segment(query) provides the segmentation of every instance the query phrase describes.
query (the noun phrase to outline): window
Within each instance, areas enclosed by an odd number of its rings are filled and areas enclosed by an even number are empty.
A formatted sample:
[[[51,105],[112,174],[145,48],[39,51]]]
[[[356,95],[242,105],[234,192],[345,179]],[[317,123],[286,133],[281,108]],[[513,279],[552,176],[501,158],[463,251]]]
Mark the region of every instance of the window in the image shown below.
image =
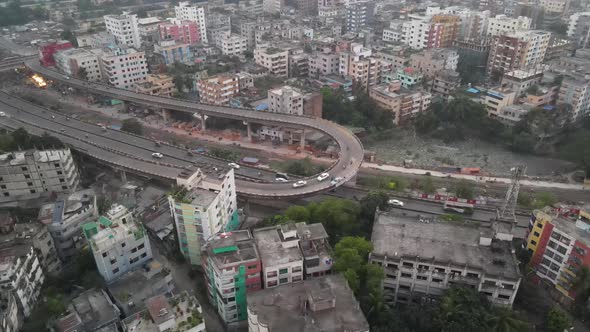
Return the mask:
[[[277,275],[277,271],[272,271],[267,273],[267,278],[269,278],[276,277]]]
[[[140,250],[144,248],[145,246],[146,245],[142,244],[138,246],[137,249]]]
[[[536,226],[541,229],[543,228],[543,225],[541,223],[537,223]]]
[[[27,171],[28,170],[27,167],[21,167],[22,172],[23,171]]]
[[[425,276],[418,275],[417,278],[419,280],[427,280],[428,278],[429,277]]]
[[[247,266],[247,269],[251,270],[252,269],[256,269],[257,267],[257,265],[249,265],[251,266]]]
[[[59,182],[62,183],[66,182],[65,181],[65,179],[63,178],[59,178]]]
[[[530,241],[531,245],[535,245],[538,243],[534,240],[532,240]]]
[[[112,258],[110,260],[111,265],[115,264],[116,263],[116,259]]]
[[[55,167],[59,168],[60,166],[60,164],[59,163],[55,163],[54,166]]]
[[[142,253],[140,256],[141,258],[145,258],[147,255],[147,253]]]
[[[103,252],[102,255],[102,257],[107,257],[107,253],[105,252]]]
[[[539,237],[540,235],[541,234],[535,231],[534,233],[533,233],[535,237]]]
[[[288,283],[288,278],[280,278],[279,281],[280,284]]]
[[[119,268],[114,268],[116,269],[112,270],[112,273],[115,274],[119,272]]]
[[[267,287],[272,287],[277,286],[278,282],[275,280],[267,282]]]
[[[302,280],[302,277],[300,276],[294,276],[292,279],[293,282],[300,281]]]
[[[126,245],[126,243],[122,243],[121,246],[123,249]]]
[[[408,267],[413,268],[414,266],[414,264],[410,262],[404,262],[403,265],[404,267]]]
[[[59,175],[62,175],[64,173],[61,171],[57,171],[58,176]]]
[[[137,248],[133,248],[131,251],[131,253],[133,253],[137,252]]]
[[[399,289],[402,290],[410,290],[410,286],[406,285],[399,285]]]
[[[292,270],[293,273],[298,272],[299,272],[303,269],[302,268],[301,266],[296,266],[298,267],[293,267]]]
[[[63,191],[64,190],[67,190],[69,188],[66,186],[62,186]]]
[[[34,193],[32,194],[36,193],[36,190],[32,189],[31,188],[30,193]]]
[[[288,273],[288,268],[284,268],[279,270],[279,274],[284,274]]]
[[[408,273],[403,273],[402,272],[401,277],[406,278],[411,278],[412,276],[412,274]]]
[[[1,190],[2,189],[6,189],[7,188],[6,185],[0,185]]]
[[[27,182],[28,187],[29,186],[32,186],[33,184],[33,182]]]
[[[29,179],[32,177],[28,174],[26,174],[24,175],[25,179]]]
[[[138,261],[140,259],[138,257],[134,257],[136,258],[130,259],[129,263],[130,261],[130,264],[132,264]]]

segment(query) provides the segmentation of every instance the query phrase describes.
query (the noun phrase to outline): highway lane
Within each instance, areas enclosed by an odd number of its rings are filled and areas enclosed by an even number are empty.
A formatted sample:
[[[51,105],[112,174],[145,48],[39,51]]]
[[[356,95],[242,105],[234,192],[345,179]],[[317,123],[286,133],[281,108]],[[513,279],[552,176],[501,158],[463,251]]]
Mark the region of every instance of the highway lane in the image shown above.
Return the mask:
[[[364,156],[364,151],[360,140],[346,128],[329,121],[323,119],[257,111],[249,109],[241,109],[212,105],[198,104],[191,101],[164,97],[140,94],[102,84],[93,83],[75,79],[69,79],[64,75],[41,66],[35,61],[27,61],[26,65],[32,70],[48,78],[83,90],[87,90],[94,93],[132,102],[159,108],[168,109],[206,116],[229,118],[242,121],[300,129],[319,131],[331,137],[340,146],[340,155],[338,160],[329,171],[332,176],[338,176],[348,180],[353,177],[360,167]],[[294,189],[290,183],[247,183],[241,189],[242,193],[254,196],[275,197],[292,197],[308,195],[318,192],[328,190],[333,187],[329,181],[317,182],[314,177],[310,177],[306,186]],[[343,180],[336,185],[343,184]]]

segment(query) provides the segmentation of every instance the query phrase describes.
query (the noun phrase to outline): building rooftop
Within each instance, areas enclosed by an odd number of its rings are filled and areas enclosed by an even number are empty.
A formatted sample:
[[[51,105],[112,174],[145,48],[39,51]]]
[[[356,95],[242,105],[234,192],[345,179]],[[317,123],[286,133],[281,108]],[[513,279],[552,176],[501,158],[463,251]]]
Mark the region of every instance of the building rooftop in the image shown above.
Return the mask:
[[[299,238],[302,240],[315,240],[328,239],[328,235],[322,223],[307,224],[303,222],[298,222],[300,223],[295,224]]]
[[[298,236],[285,238],[284,234],[289,234],[288,231],[283,232],[281,227],[271,226],[252,230],[253,234],[263,265],[268,267],[280,265],[303,260],[302,255],[298,245]],[[296,234],[295,230],[293,229],[291,234]]]
[[[60,161],[66,152],[69,154],[69,149],[62,149],[60,150],[31,150],[15,152],[6,153],[0,155],[0,166],[11,166],[26,165],[28,159],[32,162],[43,163],[53,162],[56,161]]]
[[[259,260],[259,254],[253,238],[248,230],[240,230],[232,232],[218,234],[205,245],[205,249],[209,258],[215,263],[218,268],[222,268],[225,266],[233,266],[243,262]]]
[[[535,210],[534,212],[538,219],[543,215],[547,218],[551,218],[551,221],[557,229],[569,235],[588,246],[590,246],[590,221],[584,220],[582,217],[577,220],[573,220],[556,214],[552,212],[550,208],[546,208],[541,210]]]
[[[483,271],[489,275],[502,276],[516,279],[520,277],[516,260],[509,242],[495,241],[490,245],[480,245],[480,238],[493,238],[491,228],[481,228],[444,222],[428,223],[422,222],[416,217],[409,217],[387,212],[379,212],[376,217],[371,239],[374,246],[373,254],[382,256],[433,261],[438,264],[462,267],[466,266]]]
[[[58,332],[72,332],[76,330],[89,331],[94,331],[106,327],[112,326],[115,322],[119,321],[119,311],[116,306],[112,303],[104,290],[91,289],[82,293],[77,297],[73,299],[71,304],[68,308],[68,312],[57,321]]]
[[[298,331],[369,331],[369,326],[357,302],[347,284],[343,276],[337,274],[286,285],[276,287],[259,291],[248,295],[247,301],[249,310],[257,314],[259,322],[268,326],[268,331],[279,331],[283,332]],[[307,305],[303,306],[303,301],[307,301]]]
[[[165,295],[159,295],[146,300],[146,306],[148,311],[154,322],[158,325],[169,320],[173,320],[175,317],[174,311],[172,309]]]
[[[192,188],[185,198],[190,201],[190,204],[193,205],[203,207],[209,207],[213,201],[217,198],[218,194],[213,191],[208,190],[200,188]]]

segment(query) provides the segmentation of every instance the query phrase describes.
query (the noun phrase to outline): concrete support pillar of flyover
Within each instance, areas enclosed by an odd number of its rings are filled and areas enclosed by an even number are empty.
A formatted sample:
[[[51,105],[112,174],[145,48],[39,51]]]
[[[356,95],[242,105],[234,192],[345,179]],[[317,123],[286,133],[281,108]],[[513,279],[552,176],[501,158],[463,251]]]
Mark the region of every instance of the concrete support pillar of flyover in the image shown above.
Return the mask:
[[[120,170],[121,181],[124,183],[127,183],[126,171],[124,170]]]
[[[291,129],[289,132],[289,137],[288,142],[289,140],[289,145],[293,145],[293,132]]]
[[[201,125],[203,133],[205,130],[206,132],[206,119],[204,114],[200,114],[201,121]]]
[[[304,150],[306,141],[305,142],[306,131],[307,130],[303,129],[301,134],[300,145],[301,149]]]
[[[164,122],[167,123],[170,121],[171,115],[170,110],[164,109],[162,109],[161,114]]]
[[[252,142],[253,138],[252,139],[252,134],[251,123],[249,122],[246,123],[247,129],[247,133],[248,141],[251,142]]]

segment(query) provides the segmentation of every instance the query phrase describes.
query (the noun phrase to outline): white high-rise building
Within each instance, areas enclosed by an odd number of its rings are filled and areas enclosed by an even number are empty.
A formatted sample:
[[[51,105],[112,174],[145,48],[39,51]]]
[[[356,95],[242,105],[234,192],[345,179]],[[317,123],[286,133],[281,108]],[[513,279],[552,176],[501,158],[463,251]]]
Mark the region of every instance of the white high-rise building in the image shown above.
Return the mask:
[[[283,87],[271,90],[268,91],[269,101],[269,112],[279,113],[299,115],[303,115],[303,95],[298,89],[288,86],[283,86]]]
[[[103,50],[99,57],[101,65],[103,76],[108,83],[119,88],[128,89],[134,88],[136,83],[143,83],[147,80],[148,70],[145,56],[145,52],[141,52],[131,48],[123,48],[111,45]]]
[[[521,16],[515,18],[509,17],[505,15],[496,15],[496,17],[490,18],[488,19],[487,35],[491,37],[513,32],[524,31],[529,30],[531,26],[532,21],[529,17]]]
[[[39,259],[33,246],[27,245],[17,245],[17,246],[0,249],[0,283],[2,291],[12,291],[23,313],[24,317],[28,317],[38,299],[45,276],[41,265]]]
[[[205,15],[205,10],[202,6],[191,5],[190,2],[184,1],[178,4],[175,8],[175,13],[176,19],[193,21],[197,23],[199,29],[199,33],[201,37],[201,42],[208,43],[207,34],[206,22]]]
[[[284,2],[284,0],[263,0],[263,12],[269,14],[280,13]]]
[[[96,54],[85,49],[70,49],[66,50],[60,51],[53,56],[56,62],[56,68],[70,76],[91,81],[99,81],[102,77],[98,56]],[[86,77],[81,76],[84,71],[86,73]]]
[[[135,222],[131,212],[121,205],[115,203],[110,209],[105,216],[101,216],[97,222],[86,223],[83,227],[84,233],[89,243],[99,272],[106,281],[109,282],[114,280],[127,272],[142,266],[147,261],[152,258],[152,253],[149,240],[146,232],[141,223]]]
[[[119,45],[124,45],[137,48],[141,48],[141,39],[137,16],[133,14],[124,14],[120,15],[105,15],[104,18],[106,29],[109,33],[113,35]]]

